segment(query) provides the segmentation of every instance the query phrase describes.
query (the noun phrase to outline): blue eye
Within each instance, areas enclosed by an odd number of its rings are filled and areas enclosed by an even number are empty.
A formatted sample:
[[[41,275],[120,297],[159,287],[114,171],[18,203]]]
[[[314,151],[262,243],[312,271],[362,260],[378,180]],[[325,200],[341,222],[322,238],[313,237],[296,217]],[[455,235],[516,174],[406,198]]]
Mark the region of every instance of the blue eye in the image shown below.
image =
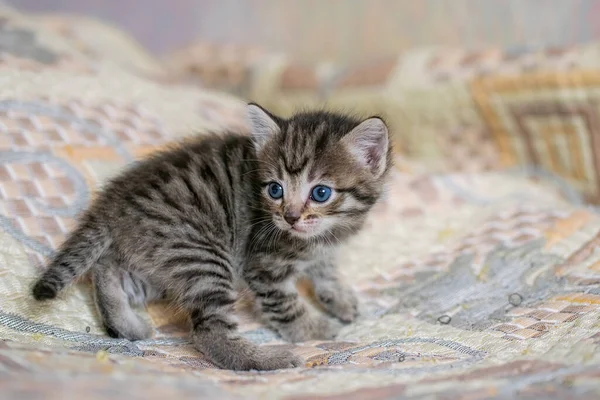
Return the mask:
[[[313,188],[311,194],[311,198],[315,201],[321,203],[326,201],[330,198],[332,191],[332,189],[326,186],[322,185],[318,185]]]
[[[268,186],[267,190],[270,197],[274,199],[279,199],[283,197],[283,189],[281,185],[275,182],[272,182],[268,184]]]

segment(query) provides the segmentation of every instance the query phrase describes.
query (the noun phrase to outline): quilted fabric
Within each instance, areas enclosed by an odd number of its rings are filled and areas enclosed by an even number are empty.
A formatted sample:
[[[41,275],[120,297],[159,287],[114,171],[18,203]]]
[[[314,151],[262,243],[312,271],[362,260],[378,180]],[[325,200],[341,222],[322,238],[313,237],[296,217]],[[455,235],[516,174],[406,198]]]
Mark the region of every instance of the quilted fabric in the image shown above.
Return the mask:
[[[364,232],[345,248],[338,260],[341,272],[360,294],[362,315],[356,323],[346,326],[335,341],[288,344],[253,319],[249,312],[252,299],[244,293],[237,304],[242,330],[247,338],[263,345],[286,347],[307,359],[303,368],[270,372],[235,372],[216,369],[187,339],[187,321],[164,304],[152,305],[146,315],[155,329],[153,339],[135,342],[108,338],[101,330],[85,281],[71,287],[55,301],[39,304],[30,299],[29,289],[51,251],[63,239],[78,211],[87,204],[97,188],[120,167],[175,139],[191,133],[232,128],[243,130],[243,103],[226,95],[170,85],[132,74],[131,70],[78,51],[71,43],[11,11],[4,10],[0,33],[19,45],[1,47],[0,72],[0,339],[0,392],[8,398],[160,399],[169,397],[325,399],[450,398],[597,398],[600,394],[600,286],[600,218],[571,187],[540,175],[530,176],[516,172],[472,172],[433,174],[421,165],[398,156],[386,198],[375,211]],[[310,286],[302,282],[298,287],[310,302]]]

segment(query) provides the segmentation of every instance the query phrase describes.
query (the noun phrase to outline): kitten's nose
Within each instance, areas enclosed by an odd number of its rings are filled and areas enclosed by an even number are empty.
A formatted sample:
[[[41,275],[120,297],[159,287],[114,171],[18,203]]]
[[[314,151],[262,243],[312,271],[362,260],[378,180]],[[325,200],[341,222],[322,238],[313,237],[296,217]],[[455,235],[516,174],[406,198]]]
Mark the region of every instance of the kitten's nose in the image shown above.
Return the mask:
[[[287,223],[291,226],[292,226],[300,219],[301,215],[299,212],[293,211],[286,211],[284,214],[284,218]]]

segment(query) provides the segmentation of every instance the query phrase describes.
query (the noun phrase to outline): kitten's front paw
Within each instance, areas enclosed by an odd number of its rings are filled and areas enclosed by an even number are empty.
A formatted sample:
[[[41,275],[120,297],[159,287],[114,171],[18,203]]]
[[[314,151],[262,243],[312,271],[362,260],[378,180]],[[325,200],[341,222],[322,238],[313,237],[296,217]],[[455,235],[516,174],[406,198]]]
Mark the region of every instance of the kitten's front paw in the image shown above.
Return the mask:
[[[332,340],[336,337],[343,326],[339,321],[326,317],[320,317],[313,331],[312,335],[312,339]]]
[[[104,325],[105,330],[110,337],[125,339],[132,341],[143,340],[152,337],[152,327],[146,323],[143,319],[137,316],[128,321],[124,319],[115,321],[115,323],[111,324],[105,322]]]
[[[282,327],[280,326],[278,330],[282,337],[286,340],[293,343],[310,341],[311,340],[330,340],[335,338],[342,327],[342,324],[336,320],[323,316],[315,316],[309,319],[307,318],[300,323],[296,323]]]
[[[331,314],[342,321],[342,322],[349,323],[355,320],[358,315],[358,300],[354,292],[351,288],[345,288],[345,290],[331,291],[324,291],[317,294],[318,299],[323,307]]]
[[[229,335],[225,332],[213,332],[206,334],[194,334],[193,339],[197,349],[204,354],[216,365],[224,369],[239,370],[258,370],[262,371],[283,369],[300,367],[304,365],[304,360],[298,356],[289,351],[266,346],[258,346],[243,338]]]
[[[283,350],[260,347],[251,361],[252,369],[264,371],[293,368],[304,366],[304,360],[300,357],[295,355],[291,352]]]

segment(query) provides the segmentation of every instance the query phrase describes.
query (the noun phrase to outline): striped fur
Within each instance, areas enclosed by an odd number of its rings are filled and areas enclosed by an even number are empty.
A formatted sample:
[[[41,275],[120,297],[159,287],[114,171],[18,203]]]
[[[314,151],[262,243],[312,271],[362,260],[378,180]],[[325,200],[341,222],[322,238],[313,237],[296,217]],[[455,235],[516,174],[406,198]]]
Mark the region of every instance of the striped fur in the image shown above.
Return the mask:
[[[189,314],[195,346],[216,364],[224,368],[242,370],[254,369],[265,370],[295,367],[303,361],[287,351],[259,347],[238,336],[233,310],[237,282],[243,282],[254,292],[264,320],[285,338],[292,341],[334,337],[342,322],[351,322],[356,316],[357,304],[352,290],[338,279],[333,261],[333,254],[338,245],[360,229],[370,209],[380,197],[390,164],[387,130],[380,119],[363,122],[339,115],[320,112],[299,114],[288,120],[277,118],[255,105],[248,105],[248,111],[253,137],[230,133],[215,136],[202,136],[132,166],[109,183],[81,217],[76,227],[50,261],[48,268],[32,289],[36,300],[52,299],[70,282],[89,271],[92,275],[97,309],[109,335],[134,340],[150,337],[151,329],[132,308],[160,298],[167,298]],[[298,296],[294,283],[299,274],[313,278],[317,297],[333,318],[309,310]],[[307,196],[314,182],[326,183],[334,189],[334,195],[328,203],[316,204]],[[273,181],[281,182],[287,192],[281,200],[274,200],[267,195],[266,184]],[[295,206],[299,219],[294,228],[284,221],[284,214]]]

